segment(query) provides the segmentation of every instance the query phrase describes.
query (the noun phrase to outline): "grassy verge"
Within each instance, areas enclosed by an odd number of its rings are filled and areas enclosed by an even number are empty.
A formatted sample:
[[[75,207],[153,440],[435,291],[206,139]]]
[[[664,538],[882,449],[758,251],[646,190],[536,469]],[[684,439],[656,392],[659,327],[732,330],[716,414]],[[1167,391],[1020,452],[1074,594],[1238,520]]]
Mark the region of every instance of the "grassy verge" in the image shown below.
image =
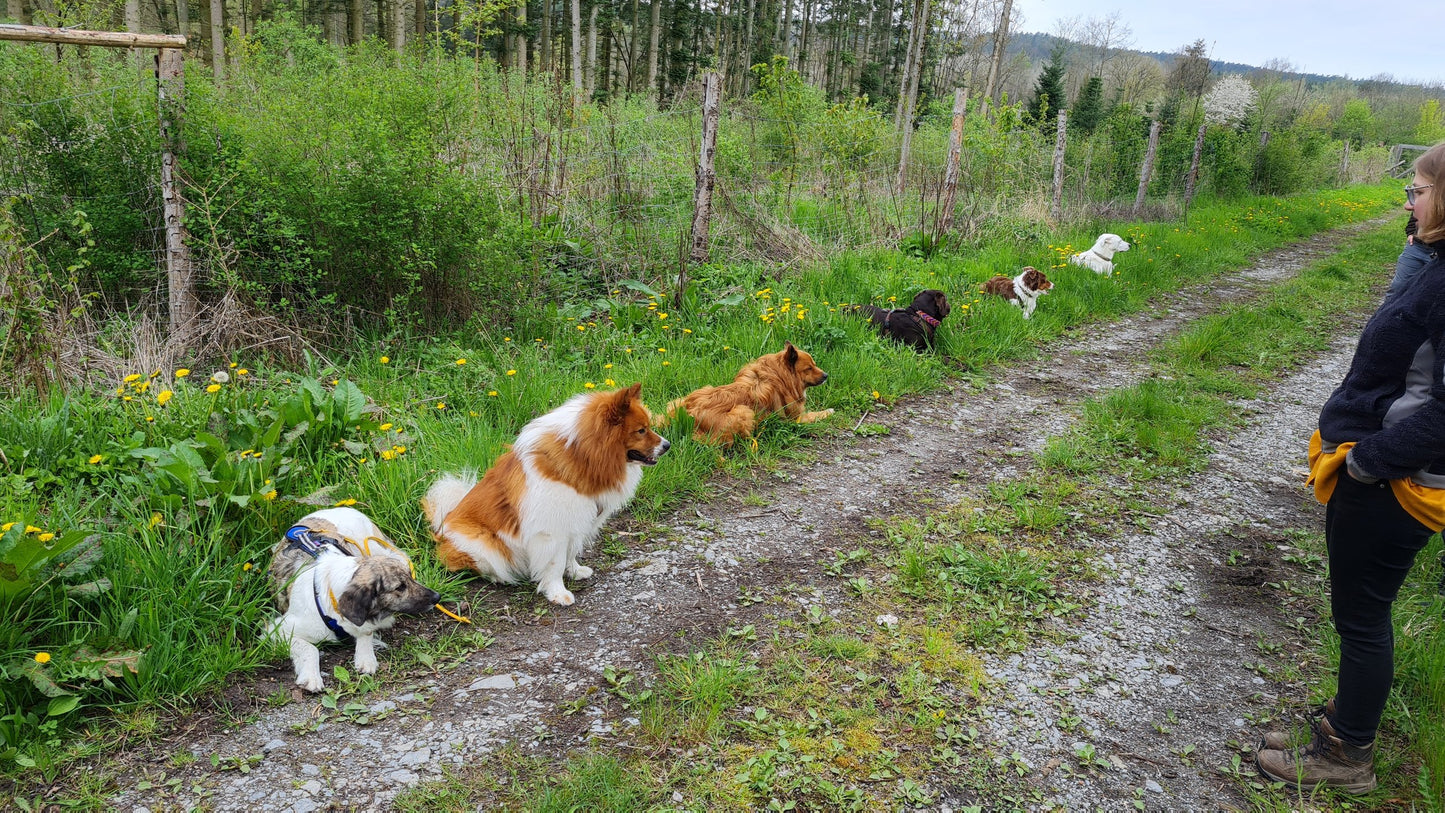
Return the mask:
[[[512,751],[404,795],[397,803],[405,810],[465,809],[482,802],[512,809],[551,810],[554,798],[598,810],[626,810],[608,799],[596,779],[605,770],[629,794],[627,805],[657,809],[866,809],[936,803],[925,776],[948,776],[955,786],[997,806],[1035,807],[1044,802],[1018,755],[983,753],[968,713],[990,691],[975,652],[1003,652],[1047,641],[1056,619],[1078,608],[1067,587],[1092,576],[1094,554],[1069,542],[1108,531],[1097,524],[1144,520],[1137,484],[1166,482],[1199,470],[1206,458],[1209,432],[1232,424],[1236,399],[1251,397],[1324,347],[1346,301],[1354,311],[1372,306],[1383,266],[1399,243],[1393,227],[1377,230],[1253,302],[1201,320],[1153,352],[1157,377],[1091,402],[1076,429],[1053,440],[1024,481],[992,486],[980,507],[968,503],[878,523],[886,542],[861,541],[826,568],[845,600],[797,604],[799,595],[777,595],[777,625],[729,630],[708,648],[659,658],[654,677],[619,676],[608,689],[641,725],[622,745],[581,748],[561,767]],[[1442,603],[1434,594],[1438,572],[1419,566],[1400,601],[1399,698],[1389,713],[1380,792],[1359,801],[1325,794],[1314,800],[1297,799],[1235,767],[1224,766],[1259,807],[1283,809],[1308,804],[1371,807],[1439,799],[1438,785]],[[1110,768],[1086,748],[1057,769],[1078,774]],[[1323,596],[1316,581],[1296,589],[1317,607]],[[1318,528],[1297,533],[1320,549]],[[1318,681],[1328,644],[1310,671]]]
[[[853,258],[784,277],[758,267],[709,268],[674,308],[640,281],[590,300],[545,305],[526,323],[443,337],[375,337],[351,354],[298,371],[274,368],[262,357],[194,370],[141,370],[98,391],[11,401],[0,407],[6,488],[0,496],[0,517],[9,524],[0,552],[39,551],[0,596],[7,623],[0,625],[0,770],[33,769],[50,778],[67,759],[91,749],[154,732],[150,711],[215,688],[228,676],[279,656],[255,640],[268,608],[263,579],[266,552],[283,528],[313,506],[355,503],[414,551],[422,578],[454,600],[475,587],[467,578],[445,574],[428,553],[416,500],[437,471],[487,464],[526,421],[579,391],[640,381],[654,406],[702,384],[726,381],[743,361],[792,341],[813,352],[832,377],[809,401],[848,415],[936,385],[958,365],[974,369],[1031,352],[1035,343],[1078,325],[1140,309],[1152,295],[1241,266],[1250,256],[1317,231],[1387,211],[1396,190],[1380,187],[1198,207],[1188,227],[1149,223],[1124,230],[1135,245],[1112,280],[1061,263],[1083,234],[984,245],[965,255],[926,262],[889,253]],[[704,493],[709,472],[780,455],[825,428],[768,423],[755,450],[718,451],[675,435],[675,449],[646,477],[632,511],[644,518]],[[878,340],[861,322],[839,311],[842,303],[903,301],[925,286],[951,291],[959,307],[942,329],[946,355],[920,356]],[[969,297],[983,278],[1026,264],[1052,268],[1058,285],[1029,323],[1000,301]],[[890,648],[868,636],[870,658],[888,659]],[[915,645],[933,646],[923,624]]]

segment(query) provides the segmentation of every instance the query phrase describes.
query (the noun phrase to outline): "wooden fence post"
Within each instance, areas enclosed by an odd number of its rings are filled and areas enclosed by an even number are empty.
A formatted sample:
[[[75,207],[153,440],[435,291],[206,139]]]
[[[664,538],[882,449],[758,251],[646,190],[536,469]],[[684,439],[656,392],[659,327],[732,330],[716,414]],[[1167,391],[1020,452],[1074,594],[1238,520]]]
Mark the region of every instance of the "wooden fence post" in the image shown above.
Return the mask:
[[[1161,129],[1161,122],[1155,120],[1151,125],[1147,149],[1141,169],[1141,176],[1135,202],[1132,210],[1131,217],[1136,219],[1140,216],[1151,177]]]
[[[707,263],[709,255],[709,233],[712,196],[716,180],[714,161],[720,116],[720,74],[708,73],[703,76],[704,83],[702,129],[699,157],[695,170],[695,189],[691,230],[691,244],[690,259],[693,264]],[[680,304],[687,285],[686,267],[679,272],[679,282],[675,297],[676,304]]]
[[[189,324],[199,311],[192,265],[184,239],[183,202],[177,187],[175,174],[176,152],[183,149],[180,133],[184,96],[183,50],[173,48],[161,48],[156,56],[162,146],[161,185],[165,231],[165,262],[168,282],[170,331],[174,336]]]
[[[1056,143],[1053,159],[1053,178],[1051,216],[1056,222],[1061,218],[1062,204],[1062,194],[1064,182],[1064,160],[1066,145],[1066,129],[1067,113],[1063,110],[1059,110],[1057,118],[1057,130]]]
[[[1195,194],[1201,160],[1203,143],[1206,134],[1207,124],[1201,123],[1198,129],[1190,166],[1186,179],[1186,186],[1184,204],[1186,211],[1190,205]]]
[[[953,223],[955,202],[960,171],[963,129],[966,114],[967,88],[957,88],[955,94],[952,115],[952,124],[944,185],[944,197],[936,231],[939,238],[951,231]]]

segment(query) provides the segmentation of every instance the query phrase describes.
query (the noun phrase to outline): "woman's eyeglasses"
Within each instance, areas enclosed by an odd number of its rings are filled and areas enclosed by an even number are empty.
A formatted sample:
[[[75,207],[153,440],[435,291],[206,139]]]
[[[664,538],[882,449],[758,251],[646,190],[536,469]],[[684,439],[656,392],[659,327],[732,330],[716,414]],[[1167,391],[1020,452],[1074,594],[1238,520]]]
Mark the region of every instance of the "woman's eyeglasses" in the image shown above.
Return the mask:
[[[1421,191],[1432,188],[1435,184],[1427,184],[1425,185],[1405,185],[1404,190],[1406,195],[1407,203],[1412,206],[1416,203],[1418,195]]]

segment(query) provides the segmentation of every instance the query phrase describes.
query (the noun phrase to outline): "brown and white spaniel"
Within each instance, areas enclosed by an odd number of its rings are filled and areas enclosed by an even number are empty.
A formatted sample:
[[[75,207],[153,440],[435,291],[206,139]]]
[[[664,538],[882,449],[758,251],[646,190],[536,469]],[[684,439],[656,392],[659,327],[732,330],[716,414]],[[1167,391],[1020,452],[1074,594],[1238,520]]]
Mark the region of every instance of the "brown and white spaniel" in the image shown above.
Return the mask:
[[[1053,288],[1053,283],[1049,281],[1044,273],[1032,267],[1025,267],[1020,274],[1011,279],[1003,275],[998,275],[984,282],[980,290],[984,293],[1004,297],[1023,310],[1023,318],[1030,319],[1039,298]]]

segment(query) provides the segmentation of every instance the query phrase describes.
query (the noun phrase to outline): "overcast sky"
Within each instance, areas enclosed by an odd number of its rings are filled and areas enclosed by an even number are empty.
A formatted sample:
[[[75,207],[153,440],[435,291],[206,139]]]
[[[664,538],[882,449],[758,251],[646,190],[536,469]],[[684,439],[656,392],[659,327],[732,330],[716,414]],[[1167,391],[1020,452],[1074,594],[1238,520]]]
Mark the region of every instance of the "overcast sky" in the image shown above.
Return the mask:
[[[1445,81],[1445,48],[1438,47],[1438,34],[1420,37],[1421,30],[1439,31],[1438,2],[1384,3],[1375,0],[1102,0],[1015,0],[1014,6],[1025,18],[1018,31],[1054,33],[1056,20],[1077,16],[1102,18],[1117,10],[1133,34],[1132,49],[1173,52],[1201,37],[1211,48],[1211,59],[1259,66],[1273,58],[1288,60],[1297,71],[1363,79],[1386,73],[1398,80],[1424,83]],[[1411,10],[1422,18],[1418,25],[1410,24]]]

